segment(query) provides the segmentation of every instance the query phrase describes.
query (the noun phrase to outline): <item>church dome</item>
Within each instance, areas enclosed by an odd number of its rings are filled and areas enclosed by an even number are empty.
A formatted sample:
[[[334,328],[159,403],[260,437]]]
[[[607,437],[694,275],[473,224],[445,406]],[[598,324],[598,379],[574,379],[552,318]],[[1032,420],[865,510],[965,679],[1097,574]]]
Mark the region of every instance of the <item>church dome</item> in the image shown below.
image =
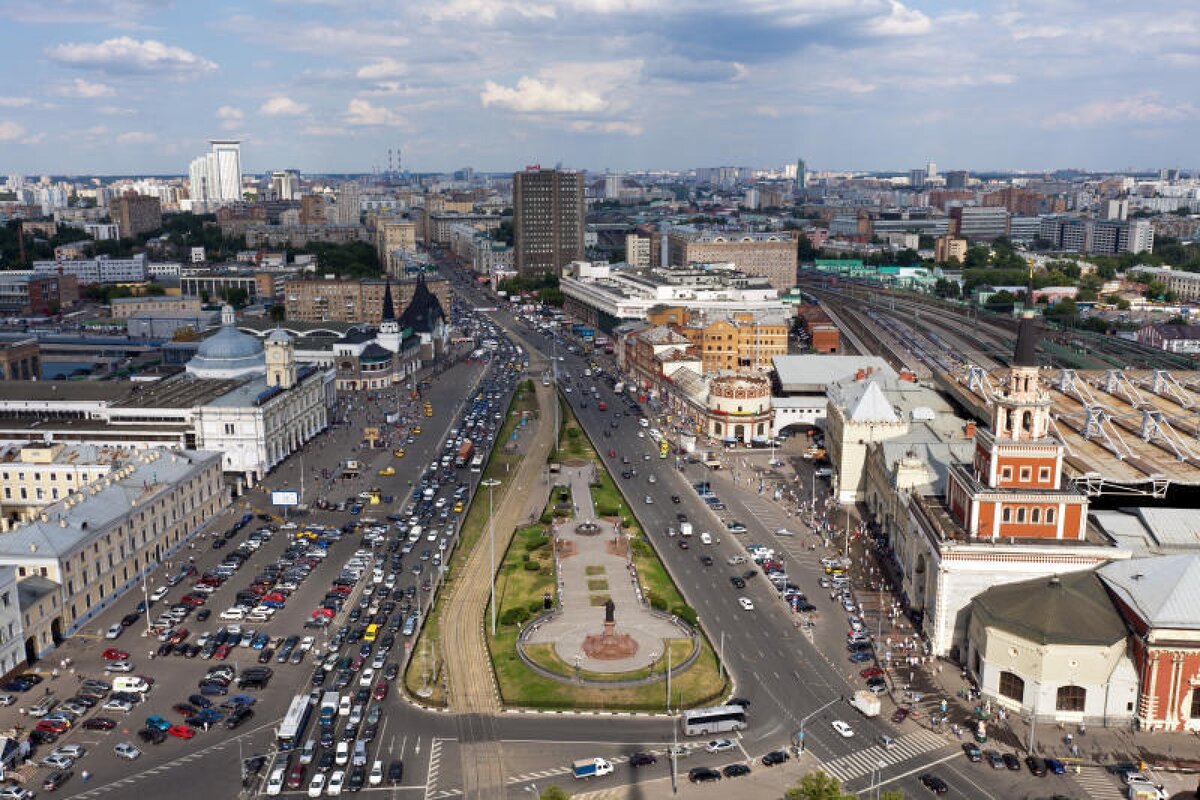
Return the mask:
[[[263,343],[255,337],[240,331],[234,326],[234,315],[231,307],[227,306],[222,310],[222,327],[218,332],[201,343],[195,355],[187,364],[187,372],[197,377],[208,378],[236,378],[265,373],[265,360]]]

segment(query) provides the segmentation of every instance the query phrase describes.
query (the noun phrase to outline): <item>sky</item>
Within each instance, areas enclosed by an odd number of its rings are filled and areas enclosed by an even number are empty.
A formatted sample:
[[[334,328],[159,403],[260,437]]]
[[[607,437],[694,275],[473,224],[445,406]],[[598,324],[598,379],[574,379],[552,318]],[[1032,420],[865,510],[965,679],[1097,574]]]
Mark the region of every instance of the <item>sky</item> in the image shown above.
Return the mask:
[[[483,171],[510,171],[535,163],[593,170],[685,169],[711,165],[776,166],[802,158],[815,170],[906,170],[935,160],[941,170],[1188,168],[1200,114],[1200,4],[1192,0],[972,0],[398,0],[0,0],[0,44],[8,76],[0,90],[0,174],[182,174],[211,138],[241,138],[245,171],[364,172],[386,168],[388,147],[401,150],[405,169],[440,172],[467,166]]]

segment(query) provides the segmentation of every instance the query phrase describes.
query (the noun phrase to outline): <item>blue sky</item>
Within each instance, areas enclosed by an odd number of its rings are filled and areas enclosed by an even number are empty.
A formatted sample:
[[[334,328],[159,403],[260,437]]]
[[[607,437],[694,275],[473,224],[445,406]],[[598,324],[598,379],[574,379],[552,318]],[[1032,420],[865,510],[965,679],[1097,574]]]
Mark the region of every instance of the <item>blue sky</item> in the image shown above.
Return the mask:
[[[0,173],[181,173],[212,137],[242,137],[245,170],[364,171],[386,165],[387,147],[403,148],[405,166],[418,170],[512,170],[532,162],[595,169],[686,168],[705,164],[776,165],[802,156],[815,169],[907,169],[935,159],[941,169],[1137,168],[1192,165],[1200,103],[1200,4],[1187,0],[1004,0],[963,3],[928,0],[149,0],[0,0],[0,38],[9,77],[0,89]]]

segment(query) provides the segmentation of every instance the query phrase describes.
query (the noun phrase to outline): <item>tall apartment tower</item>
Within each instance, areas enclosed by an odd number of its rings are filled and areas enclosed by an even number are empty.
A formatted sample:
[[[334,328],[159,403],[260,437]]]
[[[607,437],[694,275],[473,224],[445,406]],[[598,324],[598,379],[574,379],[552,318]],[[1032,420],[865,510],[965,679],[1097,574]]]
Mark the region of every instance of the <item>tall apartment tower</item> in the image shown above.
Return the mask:
[[[238,201],[242,199],[241,185],[242,169],[240,154],[240,140],[210,140],[211,151],[215,161],[216,179],[217,186],[219,191],[214,199],[221,201]]]
[[[804,159],[798,157],[796,164],[796,174],[795,178],[796,182],[796,188],[802,190],[807,188],[806,177],[807,169],[806,164]]]
[[[582,173],[534,168],[513,174],[514,237],[515,265],[519,274],[560,273],[564,265],[584,258],[584,182]]]
[[[358,225],[360,221],[360,185],[356,182],[343,182],[337,188],[337,225]]]

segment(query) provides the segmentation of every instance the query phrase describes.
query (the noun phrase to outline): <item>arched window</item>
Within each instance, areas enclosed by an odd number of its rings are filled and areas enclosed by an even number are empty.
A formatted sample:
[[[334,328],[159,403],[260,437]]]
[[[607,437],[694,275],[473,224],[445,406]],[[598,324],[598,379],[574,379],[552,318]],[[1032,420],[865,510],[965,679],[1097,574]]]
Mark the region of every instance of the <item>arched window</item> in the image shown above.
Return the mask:
[[[1028,433],[1032,431],[1033,424],[1033,415],[1031,411],[1025,410],[1022,414],[1022,427],[1024,431]]]
[[[1019,702],[1023,702],[1024,690],[1024,680],[1015,674],[1010,672],[1005,671],[1000,673],[999,680],[999,692],[1003,696]]]
[[[1006,523],[1011,522],[1011,515],[1012,509],[1008,507],[1004,507],[1002,513],[1002,521]]]
[[[1056,706],[1057,711],[1080,712],[1085,710],[1086,693],[1086,689],[1080,686],[1068,685],[1060,687],[1057,691]]]
[[[1017,508],[1016,521],[1018,523],[1024,523],[1026,515],[1025,512],[1025,508]]]
[[[1056,510],[1053,506],[1045,509],[1045,520],[1047,524],[1052,524],[1055,522]]]
[[[1040,509],[1035,507],[1030,512],[1030,522],[1036,524],[1040,522]]]
[[[1200,718],[1200,689],[1195,689],[1194,687],[1192,694],[1190,718],[1195,719]]]

